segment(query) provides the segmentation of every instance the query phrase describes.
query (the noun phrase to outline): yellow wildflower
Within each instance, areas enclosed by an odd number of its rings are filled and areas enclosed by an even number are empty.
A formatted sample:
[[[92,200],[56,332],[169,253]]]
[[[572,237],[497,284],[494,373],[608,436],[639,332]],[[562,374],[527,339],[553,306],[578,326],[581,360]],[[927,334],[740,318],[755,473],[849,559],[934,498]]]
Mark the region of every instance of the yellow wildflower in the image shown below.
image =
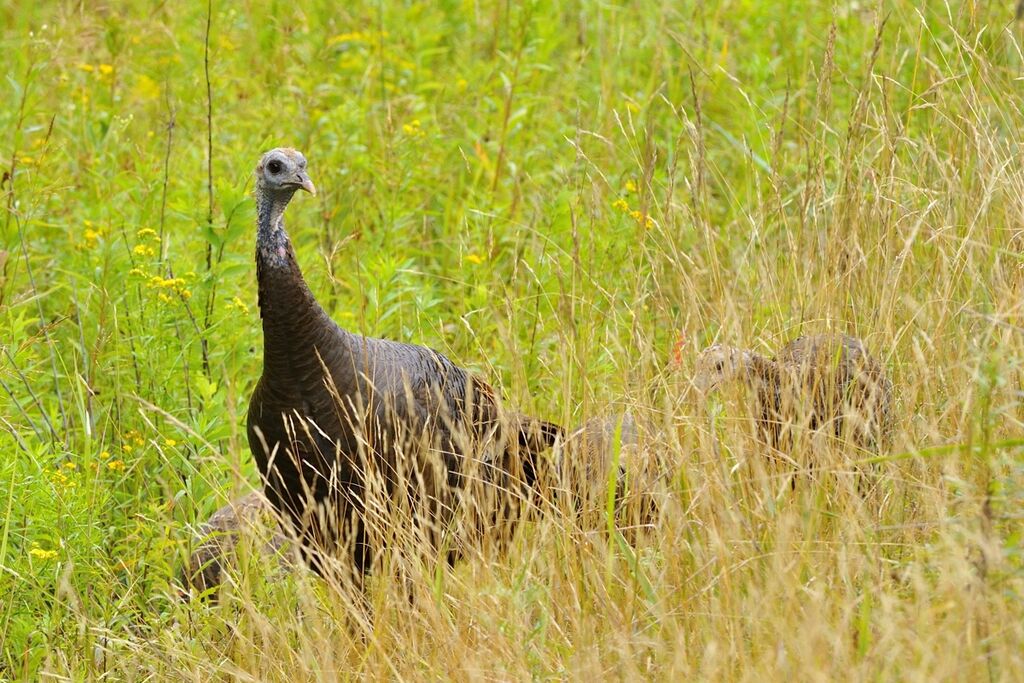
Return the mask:
[[[76,66],[82,71],[88,73],[94,71],[93,65],[86,63],[79,62]]]
[[[627,180],[625,184],[625,189],[627,192],[634,193],[638,191],[637,185],[631,180]]]
[[[165,441],[165,445],[170,448],[174,448],[178,445],[177,441],[171,438],[166,438]]]
[[[114,460],[107,463],[108,470],[113,471],[123,471],[125,468],[125,464],[122,460],[118,459],[119,460]]]
[[[652,218],[650,216],[643,214],[640,211],[634,210],[630,212],[631,217],[638,223],[648,228],[653,227],[654,223]]]
[[[122,452],[128,454],[129,454],[133,451],[133,447],[129,444],[123,444],[121,448]]]
[[[20,164],[25,165],[31,165],[35,163],[35,159],[30,156],[21,156],[18,160]]]
[[[418,119],[414,119],[409,123],[403,124],[402,129],[405,134],[412,137],[422,137],[426,134],[422,131],[420,122]]]
[[[155,256],[155,252],[151,246],[143,244],[138,244],[133,248],[133,252],[136,256],[150,258]]]
[[[75,470],[78,468],[77,467],[76,463],[71,462],[67,462],[65,463],[64,463],[63,467],[70,470]]]
[[[191,298],[192,294],[190,290],[186,287],[186,282],[184,278],[176,277],[171,277],[165,278],[158,275],[154,275],[150,277],[147,287],[154,289],[167,290],[187,300]],[[163,303],[169,303],[173,300],[167,293],[159,292],[158,297]]]
[[[138,230],[136,234],[137,238],[144,239],[148,237],[156,239],[158,237],[156,231],[151,228],[143,228]]]
[[[141,100],[155,100],[160,98],[161,93],[161,89],[157,82],[145,74],[137,75],[132,93],[135,98]]]
[[[77,485],[76,481],[68,477],[63,470],[58,469],[51,472],[50,475],[51,481],[60,488],[69,489],[73,488]]]
[[[158,294],[158,298],[162,303],[169,304],[173,302],[173,299],[164,293],[162,292]]]
[[[340,43],[351,42],[366,42],[366,39],[362,33],[358,32],[348,32],[333,36],[326,42],[329,47]]]
[[[114,67],[109,64],[99,64],[98,67],[99,73],[104,76],[110,76],[114,71]]]
[[[131,276],[144,277],[148,277],[148,274],[143,270],[139,268],[135,267],[130,270],[128,274]]]
[[[467,261],[477,265],[483,263],[483,258],[478,255],[474,253],[470,253],[465,257]]]
[[[249,314],[249,307],[236,295],[227,305],[228,310],[237,310],[244,314]]]
[[[47,560],[56,558],[59,554],[53,550],[47,550],[36,547],[29,551],[30,555],[41,560]]]
[[[624,212],[629,212],[630,208],[627,202],[624,199],[620,198],[611,204],[613,208],[620,210]]]
[[[109,451],[104,450],[99,453],[99,458],[105,460],[110,458],[110,454]]]
[[[86,228],[83,234],[84,242],[85,246],[90,249],[94,248],[97,246],[99,239],[103,234],[99,231],[90,228]]]

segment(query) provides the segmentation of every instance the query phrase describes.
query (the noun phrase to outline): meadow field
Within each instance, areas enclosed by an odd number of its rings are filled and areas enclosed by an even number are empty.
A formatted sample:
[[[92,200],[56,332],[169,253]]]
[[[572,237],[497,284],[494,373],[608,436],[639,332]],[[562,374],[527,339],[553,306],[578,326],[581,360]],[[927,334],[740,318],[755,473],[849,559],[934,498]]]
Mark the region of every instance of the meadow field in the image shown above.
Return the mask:
[[[0,138],[0,680],[911,680],[1024,680],[1024,31],[1012,2],[756,2],[749,0],[615,2],[40,2],[0,3],[0,46],[5,61]],[[522,525],[508,554],[477,553],[447,572],[422,567],[411,599],[382,573],[366,587],[372,619],[306,571],[276,575],[255,558],[216,601],[180,601],[174,582],[198,523],[260,482],[245,439],[245,412],[263,357],[254,263],[253,170],[261,153],[279,145],[303,150],[319,194],[293,201],[287,223],[310,287],[337,322],[353,331],[431,346],[490,380],[513,406],[567,426],[628,409],[658,426],[651,447],[667,465],[656,523],[636,533],[581,528],[565,516],[539,513]],[[856,334],[883,363],[896,387],[897,431],[886,453],[825,453],[822,466],[798,479],[766,458],[742,390],[698,400],[689,381],[698,351],[717,340],[769,353],[796,336],[825,331]]]

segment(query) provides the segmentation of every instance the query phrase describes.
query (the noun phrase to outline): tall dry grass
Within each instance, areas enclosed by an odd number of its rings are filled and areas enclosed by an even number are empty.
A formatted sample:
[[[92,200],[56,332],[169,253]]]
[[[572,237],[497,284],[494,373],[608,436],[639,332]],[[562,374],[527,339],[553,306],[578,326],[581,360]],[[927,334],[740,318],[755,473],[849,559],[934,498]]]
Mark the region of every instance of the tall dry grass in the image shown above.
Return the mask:
[[[414,679],[1019,680],[1024,673],[1021,264],[1024,186],[1021,164],[1021,35],[1008,4],[772,5],[725,1],[712,3],[384,6],[213,5],[208,38],[206,8],[48,4],[0,7],[10,78],[0,121],[5,216],[0,228],[0,445],[0,592],[0,674],[9,678],[256,680]],[[249,390],[259,371],[259,322],[255,313],[249,175],[260,150],[284,142],[304,149],[322,197],[289,210],[289,224],[311,287],[342,324],[358,331],[432,345],[501,385],[509,403],[570,426],[627,409],[653,426],[643,452],[670,464],[655,525],[629,539],[552,512],[524,522],[509,553],[474,552],[449,572],[426,562],[407,567],[414,598],[384,570],[368,582],[365,606],[302,572],[279,575],[253,552],[216,604],[178,602],[171,584],[195,524],[256,481],[240,430]],[[897,388],[898,426],[892,451],[871,459],[872,488],[864,493],[845,453],[822,453],[823,466],[791,486],[791,473],[766,459],[742,389],[699,403],[688,382],[697,350],[715,339],[770,350],[801,334],[826,330],[854,333],[882,360]],[[670,360],[679,333],[686,335],[679,365]]]

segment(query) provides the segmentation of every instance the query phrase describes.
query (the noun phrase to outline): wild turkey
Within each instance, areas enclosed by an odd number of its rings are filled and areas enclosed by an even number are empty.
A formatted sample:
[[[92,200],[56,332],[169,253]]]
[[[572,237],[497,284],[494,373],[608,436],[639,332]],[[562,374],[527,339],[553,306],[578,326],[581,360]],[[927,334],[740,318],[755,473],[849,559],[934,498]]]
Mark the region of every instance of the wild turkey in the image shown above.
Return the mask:
[[[644,420],[638,420],[630,410],[620,414],[591,418],[567,436],[556,452],[557,482],[554,493],[555,503],[562,503],[563,511],[578,516],[582,529],[605,528],[611,477],[615,476],[614,517],[618,529],[632,531],[654,524],[658,510],[659,481],[662,475],[655,453],[656,431]],[[617,457],[618,467],[613,470]]]
[[[224,582],[226,572],[238,562],[237,551],[242,542],[250,544],[250,550],[260,553],[267,557],[280,556],[283,560],[288,542],[278,525],[277,515],[262,492],[254,492],[230,503],[217,510],[199,529],[200,544],[192,553],[187,564],[183,569],[180,582],[187,595],[196,595],[211,591],[212,596],[216,597],[217,589]]]
[[[305,558],[318,573],[328,574],[328,564],[359,582],[384,548],[409,542],[419,549],[441,553],[454,562],[466,545],[490,536],[506,542],[515,527],[523,500],[536,477],[536,457],[553,444],[561,431],[559,426],[504,411],[492,387],[430,348],[357,335],[340,328],[324,312],[305,283],[283,223],[284,210],[297,189],[315,193],[302,153],[280,147],[264,154],[256,167],[257,242],[256,255],[259,301],[264,337],[263,373],[250,399],[247,430],[250,447],[263,478],[268,501],[293,525]],[[412,538],[400,536],[399,529],[411,529]]]
[[[716,344],[704,350],[698,359],[694,374],[694,385],[703,395],[734,379],[745,382],[752,390],[755,397],[759,431],[766,442],[778,451],[789,452],[796,436],[806,430],[847,440],[858,448],[874,451],[883,451],[888,448],[893,429],[892,385],[880,363],[869,353],[861,340],[847,335],[823,334],[797,338],[784,346],[772,360],[754,352]]]

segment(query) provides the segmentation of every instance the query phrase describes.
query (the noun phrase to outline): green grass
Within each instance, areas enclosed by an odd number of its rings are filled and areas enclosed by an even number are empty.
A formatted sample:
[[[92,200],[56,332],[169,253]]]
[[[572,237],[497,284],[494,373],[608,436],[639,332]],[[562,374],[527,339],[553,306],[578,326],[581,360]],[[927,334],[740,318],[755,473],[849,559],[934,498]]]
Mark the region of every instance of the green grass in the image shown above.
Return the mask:
[[[0,381],[0,678],[142,679],[531,678],[1018,680],[1024,675],[1024,451],[1021,447],[1024,271],[1023,40],[1010,3],[773,3],[723,0],[715,2],[571,3],[214,3],[208,43],[211,119],[204,71],[206,8],[202,3],[9,3],[0,7],[0,42],[7,66],[0,112]],[[474,556],[449,573],[425,576],[412,605],[383,578],[370,585],[373,625],[358,628],[342,598],[303,576],[261,583],[255,570],[219,605],[177,603],[170,583],[189,546],[190,527],[258,480],[242,432],[249,393],[260,371],[261,335],[255,296],[252,171],[262,151],[282,144],[303,150],[320,194],[295,200],[287,221],[309,284],[336,321],[359,332],[433,346],[493,381],[513,405],[570,426],[626,406],[654,417],[673,472],[658,527],[630,546],[574,531],[564,518],[526,524],[508,557]],[[875,492],[862,498],[841,471],[790,489],[757,446],[741,398],[728,393],[708,413],[692,397],[686,378],[698,349],[715,339],[769,350],[800,334],[830,329],[857,334],[884,361],[898,389],[899,427],[892,457],[881,458]],[[686,335],[680,368],[669,363],[678,334]]]

